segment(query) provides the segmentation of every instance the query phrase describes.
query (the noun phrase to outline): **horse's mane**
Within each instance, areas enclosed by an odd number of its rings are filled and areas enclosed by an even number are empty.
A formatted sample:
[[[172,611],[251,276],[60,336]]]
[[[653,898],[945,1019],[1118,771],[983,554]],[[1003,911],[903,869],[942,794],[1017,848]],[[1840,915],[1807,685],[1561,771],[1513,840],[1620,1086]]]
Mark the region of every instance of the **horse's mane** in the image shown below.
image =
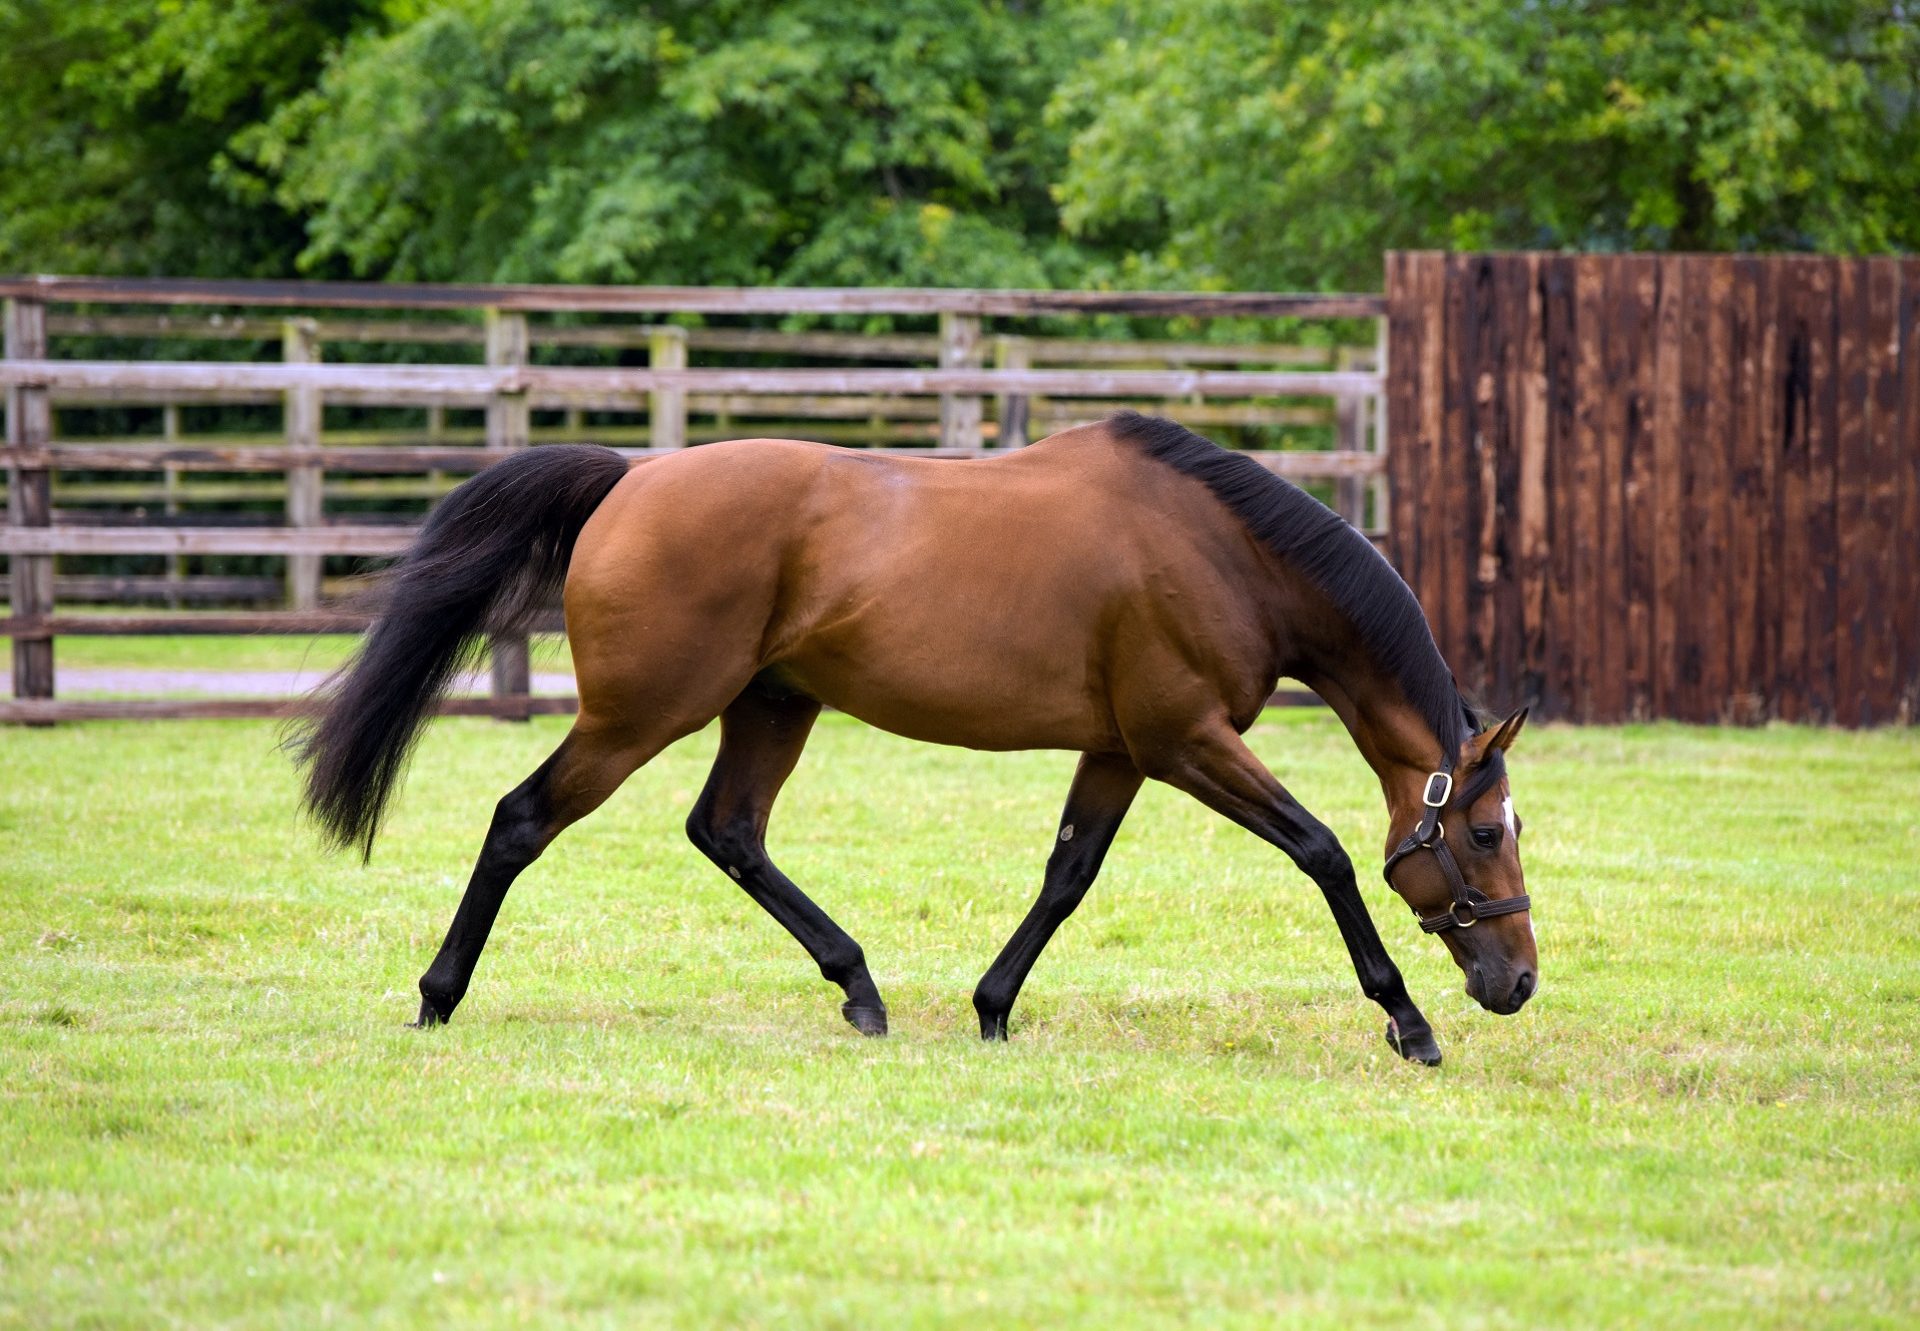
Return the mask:
[[[1367,538],[1318,500],[1245,456],[1222,447],[1172,421],[1125,410],[1105,421],[1113,436],[1141,447],[1149,456],[1200,482],[1278,557],[1303,574],[1350,621],[1362,645],[1393,678],[1451,757],[1477,724],[1433,638],[1428,622],[1411,590]]]

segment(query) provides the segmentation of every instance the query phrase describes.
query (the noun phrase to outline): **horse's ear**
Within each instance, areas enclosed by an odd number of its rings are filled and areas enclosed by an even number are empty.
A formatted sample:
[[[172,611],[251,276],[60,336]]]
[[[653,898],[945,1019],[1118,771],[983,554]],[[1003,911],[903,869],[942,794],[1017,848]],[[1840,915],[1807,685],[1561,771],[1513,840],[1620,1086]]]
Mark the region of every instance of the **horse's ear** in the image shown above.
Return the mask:
[[[1508,750],[1523,727],[1530,713],[1530,705],[1523,705],[1501,722],[1491,735],[1487,737],[1482,748],[1483,753]]]

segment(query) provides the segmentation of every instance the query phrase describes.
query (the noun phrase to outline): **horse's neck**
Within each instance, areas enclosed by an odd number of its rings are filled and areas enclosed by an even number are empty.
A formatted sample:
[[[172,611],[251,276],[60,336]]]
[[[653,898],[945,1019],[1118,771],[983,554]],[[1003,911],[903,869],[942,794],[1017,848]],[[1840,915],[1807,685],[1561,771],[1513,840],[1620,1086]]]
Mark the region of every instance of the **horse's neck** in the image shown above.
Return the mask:
[[[1417,821],[1428,776],[1453,758],[1416,709],[1409,704],[1397,683],[1376,669],[1354,669],[1352,662],[1342,662],[1339,673],[1320,674],[1307,680],[1341,719],[1362,755],[1378,777],[1389,813],[1389,846],[1402,826]]]

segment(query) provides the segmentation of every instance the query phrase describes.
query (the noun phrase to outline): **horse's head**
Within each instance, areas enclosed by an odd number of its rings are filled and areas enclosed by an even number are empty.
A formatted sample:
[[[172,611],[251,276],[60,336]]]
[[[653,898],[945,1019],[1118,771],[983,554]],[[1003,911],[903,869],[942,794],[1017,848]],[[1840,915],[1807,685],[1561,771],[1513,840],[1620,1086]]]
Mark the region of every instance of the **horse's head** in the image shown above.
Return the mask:
[[[1466,977],[1466,992],[1488,1010],[1502,1015],[1517,1012],[1537,988],[1537,957],[1519,852],[1520,820],[1514,811],[1504,757],[1526,720],[1524,707],[1493,727],[1466,740],[1451,771],[1430,776],[1416,824],[1394,827],[1386,869],[1387,881],[1415,911],[1425,931],[1438,934]]]

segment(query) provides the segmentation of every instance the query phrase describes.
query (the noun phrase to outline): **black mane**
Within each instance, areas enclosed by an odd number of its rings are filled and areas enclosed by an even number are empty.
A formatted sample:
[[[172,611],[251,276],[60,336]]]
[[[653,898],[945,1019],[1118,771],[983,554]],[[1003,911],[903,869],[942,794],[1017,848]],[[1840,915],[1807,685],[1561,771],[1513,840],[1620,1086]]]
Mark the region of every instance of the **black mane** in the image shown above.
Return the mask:
[[[1350,620],[1360,640],[1381,667],[1398,681],[1407,699],[1424,718],[1450,759],[1477,724],[1439,650],[1419,604],[1401,577],[1364,536],[1318,500],[1243,455],[1221,447],[1170,420],[1125,411],[1105,422],[1115,436],[1141,447],[1149,456],[1203,483],[1269,550],[1298,570]]]

